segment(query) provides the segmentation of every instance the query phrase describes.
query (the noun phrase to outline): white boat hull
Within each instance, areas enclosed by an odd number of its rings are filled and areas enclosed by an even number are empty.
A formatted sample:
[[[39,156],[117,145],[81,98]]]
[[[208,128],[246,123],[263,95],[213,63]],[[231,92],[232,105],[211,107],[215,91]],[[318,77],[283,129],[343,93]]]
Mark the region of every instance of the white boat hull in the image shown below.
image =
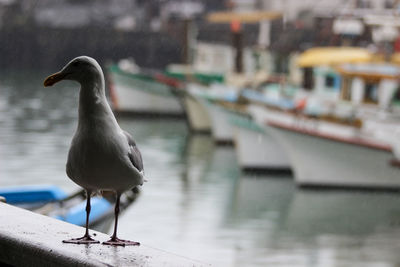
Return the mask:
[[[142,80],[129,77],[115,72],[111,72],[111,77],[113,84],[113,109],[120,112],[129,112],[143,114],[175,115],[180,116],[184,114],[181,104],[177,96],[173,94],[167,85],[153,81]]]
[[[205,109],[193,96],[189,95],[185,95],[183,98],[183,101],[190,129],[194,131],[195,132],[209,132],[211,129],[211,123],[206,110]]]
[[[400,189],[400,168],[396,167],[391,164],[393,157],[389,144],[382,139],[376,138],[369,129],[357,128],[347,125],[343,125],[316,119],[310,119],[287,112],[277,111],[255,105],[251,105],[249,109],[257,122],[264,125],[265,131],[275,137],[285,150],[290,160],[296,183],[301,186],[343,187],[360,188]]]
[[[199,101],[206,110],[211,122],[211,133],[214,140],[217,144],[233,144],[233,128],[229,121],[229,112],[225,110],[221,107],[216,104],[204,99],[199,98]]]
[[[348,143],[289,130],[277,127],[272,127],[268,126],[269,130],[273,132],[279,139],[289,154],[291,161],[296,183],[301,186],[353,187],[356,188],[400,188],[400,169],[390,165],[392,157],[391,151],[367,146]]]
[[[283,148],[276,142],[274,138],[259,127],[249,118],[235,114],[231,120],[234,130],[234,142],[237,159],[239,166],[244,170],[275,171],[288,171],[290,168],[290,163]]]

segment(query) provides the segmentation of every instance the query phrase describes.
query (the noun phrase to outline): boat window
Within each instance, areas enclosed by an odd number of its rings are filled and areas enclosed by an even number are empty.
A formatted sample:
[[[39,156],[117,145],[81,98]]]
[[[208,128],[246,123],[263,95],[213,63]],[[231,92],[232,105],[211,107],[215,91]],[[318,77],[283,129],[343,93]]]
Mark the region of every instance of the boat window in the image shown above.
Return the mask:
[[[400,88],[397,88],[393,96],[393,101],[396,102],[400,102]]]
[[[334,75],[326,75],[325,80],[325,87],[332,88],[335,86],[335,79]]]
[[[341,88],[341,99],[350,101],[351,99],[351,79],[347,77],[344,77],[342,81]]]
[[[377,85],[372,83],[366,83],[365,86],[365,96],[364,101],[367,103],[377,103]]]
[[[287,57],[280,55],[279,55],[275,57],[275,71],[278,73],[288,73],[289,67],[289,62]]]
[[[357,0],[356,3],[356,7],[359,8],[363,9],[364,8],[371,8],[371,4],[369,0]]]
[[[386,0],[384,4],[385,9],[393,9],[395,7],[394,2],[393,0]]]
[[[314,80],[313,69],[311,68],[304,68],[303,71],[303,88],[307,90],[311,90],[313,88]]]

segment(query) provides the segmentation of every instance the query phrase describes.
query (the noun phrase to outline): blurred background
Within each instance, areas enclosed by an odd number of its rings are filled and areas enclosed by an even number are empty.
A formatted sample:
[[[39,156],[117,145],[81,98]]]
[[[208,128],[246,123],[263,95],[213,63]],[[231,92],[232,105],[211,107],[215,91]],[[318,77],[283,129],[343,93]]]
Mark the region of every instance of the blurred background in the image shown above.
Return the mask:
[[[78,186],[68,179],[65,169],[69,145],[77,125],[79,85],[69,81],[43,88],[43,79],[58,70],[75,56],[86,55],[97,59],[105,72],[108,98],[122,128],[133,135],[142,153],[148,183],[135,192],[127,192],[118,230],[121,237],[217,266],[400,266],[400,206],[399,80],[400,70],[400,2],[396,0],[237,0],[223,1],[201,0],[0,0],[0,194],[9,203],[80,225],[84,219],[84,200]],[[108,233],[112,231],[114,198],[99,199],[105,205],[97,207],[101,217],[91,218],[93,228]],[[47,192],[49,196],[34,202],[37,192]],[[73,207],[80,205],[82,213],[72,214]]]

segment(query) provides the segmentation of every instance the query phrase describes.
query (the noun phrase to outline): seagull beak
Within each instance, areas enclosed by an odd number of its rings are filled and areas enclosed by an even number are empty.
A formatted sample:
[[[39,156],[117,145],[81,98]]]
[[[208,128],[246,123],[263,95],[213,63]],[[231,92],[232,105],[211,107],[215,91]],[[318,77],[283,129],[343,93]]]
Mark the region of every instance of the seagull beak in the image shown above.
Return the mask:
[[[52,86],[53,85],[58,82],[62,80],[66,77],[67,73],[59,72],[57,72],[47,77],[44,82],[44,87]]]

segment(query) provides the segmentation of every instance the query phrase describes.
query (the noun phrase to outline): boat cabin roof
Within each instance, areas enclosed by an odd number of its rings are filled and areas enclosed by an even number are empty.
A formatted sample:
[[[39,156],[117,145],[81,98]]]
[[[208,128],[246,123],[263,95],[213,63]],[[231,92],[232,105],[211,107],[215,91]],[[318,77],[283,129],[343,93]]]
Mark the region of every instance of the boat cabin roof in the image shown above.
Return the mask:
[[[213,23],[230,23],[234,21],[242,23],[258,23],[262,21],[268,21],[277,19],[282,17],[282,12],[276,11],[268,11],[238,12],[224,11],[219,12],[214,12],[207,15],[208,22]]]
[[[395,65],[389,64],[382,64],[371,63],[367,64],[344,64],[338,67],[337,69],[341,75],[349,77],[359,77],[368,80],[394,79],[400,78],[400,67]]]
[[[316,47],[307,50],[299,55],[297,62],[298,67],[312,67],[326,65],[330,66],[342,64],[347,63],[364,63],[369,62],[373,59],[373,54],[366,49],[362,48],[352,47]]]

